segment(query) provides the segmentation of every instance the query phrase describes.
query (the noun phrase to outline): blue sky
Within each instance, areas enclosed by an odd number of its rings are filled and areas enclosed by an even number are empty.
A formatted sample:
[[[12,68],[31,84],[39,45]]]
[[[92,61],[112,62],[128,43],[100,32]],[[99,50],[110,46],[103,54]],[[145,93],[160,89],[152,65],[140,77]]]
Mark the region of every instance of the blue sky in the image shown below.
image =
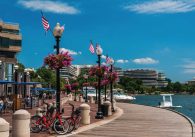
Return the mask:
[[[53,45],[55,44],[55,40],[50,32],[45,36],[44,30],[41,23],[41,15],[40,10],[43,10],[45,16],[49,21],[51,28],[53,28],[58,21],[61,25],[65,24],[65,31],[61,40],[61,47],[72,51],[74,60],[72,64],[94,64],[96,60],[96,55],[91,55],[88,49],[90,40],[94,43],[99,43],[103,49],[103,55],[107,54],[115,59],[115,65],[126,69],[139,68],[146,68],[155,69],[164,73],[174,81],[179,81],[183,82],[192,79],[195,75],[195,0],[8,0],[1,0],[0,7],[1,19],[6,22],[15,22],[20,24],[21,32],[23,37],[22,46],[22,51],[18,55],[18,60],[27,67],[33,67],[37,68],[43,65],[43,58],[53,51]]]

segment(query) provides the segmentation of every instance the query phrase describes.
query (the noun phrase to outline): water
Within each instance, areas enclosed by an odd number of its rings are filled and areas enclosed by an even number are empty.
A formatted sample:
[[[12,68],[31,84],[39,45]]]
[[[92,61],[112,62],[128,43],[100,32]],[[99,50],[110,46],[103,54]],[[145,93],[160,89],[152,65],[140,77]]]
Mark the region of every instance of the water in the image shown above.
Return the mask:
[[[175,108],[175,110],[182,113],[190,118],[195,122],[195,96],[187,95],[176,95],[172,96],[173,101],[173,105],[176,106],[182,106],[182,108]],[[162,101],[162,96],[158,95],[138,95],[140,96],[136,96],[136,100],[132,103],[137,104],[152,106],[158,106],[158,103]]]

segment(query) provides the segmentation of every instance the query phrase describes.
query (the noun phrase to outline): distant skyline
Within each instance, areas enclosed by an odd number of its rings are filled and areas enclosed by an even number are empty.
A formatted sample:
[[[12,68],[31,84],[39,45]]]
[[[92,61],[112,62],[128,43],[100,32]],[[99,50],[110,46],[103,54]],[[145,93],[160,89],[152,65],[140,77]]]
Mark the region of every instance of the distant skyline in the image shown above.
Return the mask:
[[[64,50],[70,51],[74,59],[72,64],[95,64],[97,59],[96,55],[92,55],[89,51],[90,40],[92,40],[94,44],[99,43],[103,49],[103,59],[107,55],[114,58],[116,66],[126,69],[144,68],[151,69],[155,69],[166,74],[166,76],[174,81],[184,82],[192,79],[195,75],[195,0],[80,0],[82,1],[74,0],[1,0],[0,5],[1,19],[6,22],[10,22],[19,23],[22,35],[22,50],[18,55],[18,60],[27,67],[32,67],[37,68],[42,66],[44,57],[51,53],[54,53],[55,40],[50,31],[46,36],[41,21],[41,10],[43,11],[44,15],[48,20],[52,30],[58,21],[61,25],[65,25],[65,30],[61,39],[60,47]]]

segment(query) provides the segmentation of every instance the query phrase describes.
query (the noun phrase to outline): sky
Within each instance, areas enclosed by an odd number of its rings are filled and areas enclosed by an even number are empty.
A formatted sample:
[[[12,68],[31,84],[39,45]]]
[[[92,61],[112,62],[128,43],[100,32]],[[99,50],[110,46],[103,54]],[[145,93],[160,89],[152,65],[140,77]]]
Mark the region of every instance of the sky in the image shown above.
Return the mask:
[[[71,52],[73,59],[73,64],[95,64],[97,59],[97,55],[92,55],[89,51],[90,39],[94,44],[99,43],[103,50],[103,63],[105,60],[105,56],[107,55],[115,60],[115,66],[124,68],[125,69],[155,69],[160,72],[164,72],[168,78],[174,81],[184,82],[195,77],[195,0],[0,0],[0,18],[6,22],[10,22],[19,23],[22,36],[22,50],[17,56],[18,60],[27,67],[40,68],[43,64],[43,59],[49,54],[54,52],[55,39],[50,31],[45,34],[41,21],[41,9],[45,17],[49,22],[51,29],[53,29],[57,22],[66,27],[61,39],[60,47]]]

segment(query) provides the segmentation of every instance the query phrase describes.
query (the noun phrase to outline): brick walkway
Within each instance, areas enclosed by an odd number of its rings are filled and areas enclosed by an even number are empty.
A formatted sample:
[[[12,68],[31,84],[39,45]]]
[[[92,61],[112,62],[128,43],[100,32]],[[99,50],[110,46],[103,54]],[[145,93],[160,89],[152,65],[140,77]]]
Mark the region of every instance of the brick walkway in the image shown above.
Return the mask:
[[[187,119],[182,116],[177,114],[177,113],[163,109],[146,106],[124,103],[117,103],[117,107],[118,106],[124,110],[124,114],[122,116],[115,120],[109,123],[80,133],[76,135],[72,135],[71,137],[192,137],[192,127],[190,123]]]
[[[81,102],[72,101],[68,101],[62,106],[61,107],[62,109],[63,107],[65,111],[63,115],[67,117],[70,116],[71,112],[71,106],[67,103],[71,103],[75,105],[75,108],[79,107],[81,104]],[[90,113],[91,117],[90,116],[91,123],[93,123],[98,121],[100,120],[95,119],[95,117],[97,110],[97,104],[92,103],[94,104],[87,103],[90,105],[91,109]],[[12,112],[8,112],[6,113],[1,115],[0,117],[4,118],[6,121],[10,123],[10,127],[12,124]],[[31,137],[49,137],[51,134],[50,135],[48,131],[45,132],[35,133],[31,133]],[[38,107],[34,107],[33,109],[25,109],[32,115],[34,115]],[[47,100],[48,103],[55,101],[56,100]],[[40,108],[42,108],[41,106]],[[81,126],[83,126],[82,124]],[[11,137],[11,133],[10,136]]]

